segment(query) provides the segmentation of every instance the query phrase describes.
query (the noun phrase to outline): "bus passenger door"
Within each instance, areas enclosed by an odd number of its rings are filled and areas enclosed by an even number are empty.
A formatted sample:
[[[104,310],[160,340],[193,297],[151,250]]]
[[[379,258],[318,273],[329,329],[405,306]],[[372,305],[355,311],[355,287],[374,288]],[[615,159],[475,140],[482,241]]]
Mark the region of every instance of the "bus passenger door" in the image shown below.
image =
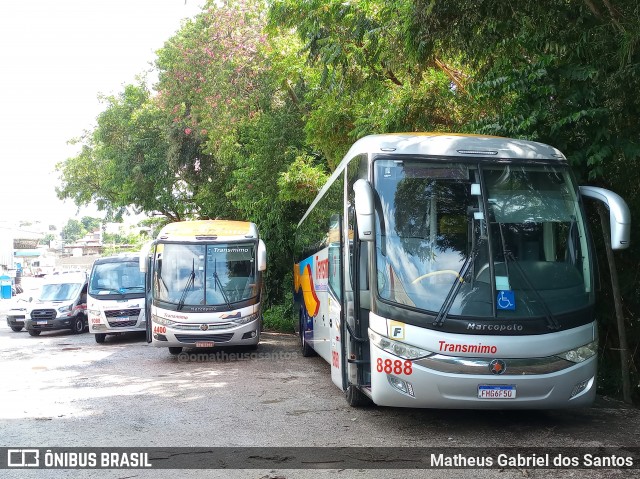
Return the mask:
[[[340,230],[340,218],[337,214],[332,217],[332,223],[330,234],[332,241],[329,246],[328,253],[328,322],[327,326],[329,338],[331,361],[331,376],[332,380],[341,390],[344,389],[342,371],[342,356],[343,354],[341,328],[342,318],[342,274],[341,260],[342,254],[341,241],[339,240]]]

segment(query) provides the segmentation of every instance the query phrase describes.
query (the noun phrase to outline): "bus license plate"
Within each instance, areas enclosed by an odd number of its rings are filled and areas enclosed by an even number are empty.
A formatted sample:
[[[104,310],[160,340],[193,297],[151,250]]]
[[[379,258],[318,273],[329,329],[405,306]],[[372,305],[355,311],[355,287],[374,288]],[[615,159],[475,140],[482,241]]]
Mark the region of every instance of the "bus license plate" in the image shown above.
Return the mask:
[[[197,341],[199,342],[195,342],[195,347],[200,348],[213,348],[214,346],[214,342],[208,341]]]
[[[478,385],[478,398],[485,399],[516,399],[516,385]]]
[[[118,317],[114,317],[112,320],[112,322],[123,322],[131,320],[129,316],[120,316]]]
[[[46,325],[49,323],[46,321],[37,321],[36,324],[41,325]]]

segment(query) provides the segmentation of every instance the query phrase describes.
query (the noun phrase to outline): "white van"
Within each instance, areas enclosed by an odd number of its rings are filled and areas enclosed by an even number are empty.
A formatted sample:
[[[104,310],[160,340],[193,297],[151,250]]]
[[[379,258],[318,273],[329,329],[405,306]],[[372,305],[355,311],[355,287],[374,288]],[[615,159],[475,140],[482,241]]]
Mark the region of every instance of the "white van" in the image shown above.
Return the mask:
[[[51,275],[46,277],[40,289],[36,298],[32,298],[27,306],[24,325],[31,336],[38,336],[44,331],[68,329],[77,334],[84,332],[87,325],[86,309],[87,297],[87,277],[85,273],[63,273],[56,275]]]
[[[94,334],[96,343],[104,343],[107,334],[115,335],[127,332],[146,332],[145,305],[145,274],[139,270],[139,253],[123,253],[116,255],[97,259],[94,263],[90,274],[88,291],[87,310],[90,332]]]

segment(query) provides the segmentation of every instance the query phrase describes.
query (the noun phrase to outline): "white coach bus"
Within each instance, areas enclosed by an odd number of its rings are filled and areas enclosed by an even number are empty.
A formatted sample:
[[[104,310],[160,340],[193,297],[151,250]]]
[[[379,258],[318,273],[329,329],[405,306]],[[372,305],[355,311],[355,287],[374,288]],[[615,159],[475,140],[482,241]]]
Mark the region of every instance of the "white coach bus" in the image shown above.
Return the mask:
[[[590,405],[595,398],[598,336],[594,305],[595,282],[593,248],[585,219],[583,197],[601,200],[609,207],[612,247],[619,250],[629,245],[630,215],[626,203],[615,193],[596,187],[577,187],[564,154],[551,146],[535,142],[487,136],[423,133],[374,135],[360,139],[351,148],[298,224],[295,242],[294,307],[304,356],[318,354],[331,364],[331,379],[346,395],[348,403],[354,406],[369,404],[404,407],[461,408],[560,408]]]
[[[245,346],[256,348],[259,342],[262,319],[262,272],[266,270],[266,249],[264,243],[259,237],[256,224],[237,221],[203,220],[172,223],[161,229],[156,240],[147,245],[141,258],[140,269],[147,272],[147,340],[157,347],[168,347],[171,354],[179,354],[184,347],[197,348],[209,348],[217,346]]]

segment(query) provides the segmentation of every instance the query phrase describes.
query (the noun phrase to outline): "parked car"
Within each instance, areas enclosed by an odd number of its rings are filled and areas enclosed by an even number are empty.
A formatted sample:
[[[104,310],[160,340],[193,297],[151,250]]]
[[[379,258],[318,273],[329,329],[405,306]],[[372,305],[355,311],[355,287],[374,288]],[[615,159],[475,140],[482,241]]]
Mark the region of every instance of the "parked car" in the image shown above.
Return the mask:
[[[25,327],[31,336],[39,336],[42,331],[68,329],[77,334],[84,332],[87,327],[86,305],[87,301],[87,275],[83,273],[65,273],[48,277],[41,287],[37,298],[28,304],[25,320]]]
[[[25,318],[26,313],[27,315],[28,306],[29,302],[23,298],[17,300],[15,304],[7,311],[6,318],[7,324],[15,333],[20,331],[24,328]]]

